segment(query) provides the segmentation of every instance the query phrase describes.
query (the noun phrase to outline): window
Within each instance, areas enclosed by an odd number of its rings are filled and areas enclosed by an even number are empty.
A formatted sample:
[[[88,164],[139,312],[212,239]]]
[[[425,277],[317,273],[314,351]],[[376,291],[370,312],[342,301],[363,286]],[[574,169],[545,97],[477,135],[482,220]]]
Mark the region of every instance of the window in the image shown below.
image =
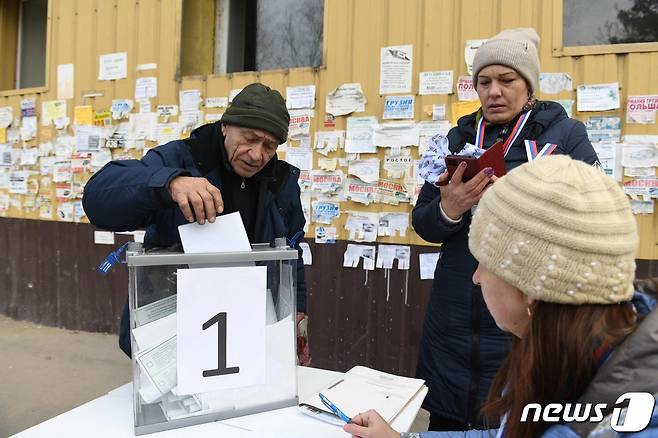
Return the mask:
[[[0,69],[0,90],[22,89],[45,86],[46,72],[46,60],[48,17],[48,0],[5,0],[0,3],[0,50],[4,61]]]
[[[633,44],[645,44],[634,49],[627,46],[620,48],[610,48],[597,52],[610,52],[656,50],[656,44],[658,40],[658,0],[563,0],[562,5],[562,46],[566,48],[589,46]],[[646,43],[651,44],[649,48]]]
[[[324,0],[184,0],[183,11],[181,62],[181,71],[183,75],[231,73],[245,71],[280,69],[299,67],[319,67],[322,63],[322,49]]]

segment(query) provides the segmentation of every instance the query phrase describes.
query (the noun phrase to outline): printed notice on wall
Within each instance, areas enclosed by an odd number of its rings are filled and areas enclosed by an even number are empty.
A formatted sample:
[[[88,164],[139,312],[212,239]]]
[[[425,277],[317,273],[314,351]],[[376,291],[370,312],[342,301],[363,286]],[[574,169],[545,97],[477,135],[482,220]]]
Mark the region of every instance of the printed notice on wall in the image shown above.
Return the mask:
[[[468,76],[460,76],[458,80],[457,86],[458,100],[461,101],[477,100],[478,98],[477,92],[475,91],[472,77]]]
[[[414,119],[414,96],[410,95],[408,96],[387,96],[385,101],[383,117],[384,120],[393,119]]]
[[[453,79],[453,71],[451,70],[442,71],[420,72],[419,77],[419,95],[450,94],[452,93]]]
[[[636,96],[628,96],[626,116],[626,123],[647,124],[654,124],[656,121],[656,112],[658,109],[658,95],[640,95]]]
[[[286,87],[286,100],[288,109],[312,109],[315,105],[315,92],[316,88],[315,85],[288,87]]]
[[[577,89],[577,111],[602,111],[616,109],[620,108],[619,85],[616,81],[615,83],[588,85],[580,85]]]
[[[472,76],[472,66],[474,58],[476,52],[488,39],[478,39],[476,40],[467,40],[465,47],[464,56],[468,74]]]
[[[380,94],[401,93],[406,93],[411,92],[412,74],[412,45],[404,45],[402,46],[395,46],[385,47],[381,49],[380,67]]]
[[[99,65],[99,80],[113,80],[122,79],[127,77],[127,52],[119,52],[117,53],[105,54],[100,56]]]
[[[346,115],[355,112],[363,112],[365,109],[366,99],[361,88],[360,83],[349,83],[341,85],[327,94],[325,106],[325,112],[334,116]]]
[[[539,79],[541,92],[547,94],[557,94],[563,91],[571,91],[573,87],[571,78],[568,74],[564,73],[541,73]]]
[[[62,64],[57,66],[57,99],[72,99],[74,96],[74,64]]]

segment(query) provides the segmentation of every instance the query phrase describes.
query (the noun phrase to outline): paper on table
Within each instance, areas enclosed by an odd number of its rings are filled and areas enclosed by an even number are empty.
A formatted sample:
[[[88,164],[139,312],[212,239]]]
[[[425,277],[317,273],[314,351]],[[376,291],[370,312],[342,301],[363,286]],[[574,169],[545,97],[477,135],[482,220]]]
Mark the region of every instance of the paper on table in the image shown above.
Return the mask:
[[[351,418],[359,413],[372,409],[376,410],[386,421],[391,421],[423,386],[424,381],[420,379],[408,378],[386,373],[361,366],[356,366],[347,372],[342,379],[321,392],[347,415]],[[327,410],[317,394],[305,403],[322,409]]]
[[[197,222],[179,226],[179,232],[185,253],[227,252],[244,251],[250,251],[251,247],[239,212],[229,214],[217,217],[214,223],[207,222],[203,225],[199,225]]]

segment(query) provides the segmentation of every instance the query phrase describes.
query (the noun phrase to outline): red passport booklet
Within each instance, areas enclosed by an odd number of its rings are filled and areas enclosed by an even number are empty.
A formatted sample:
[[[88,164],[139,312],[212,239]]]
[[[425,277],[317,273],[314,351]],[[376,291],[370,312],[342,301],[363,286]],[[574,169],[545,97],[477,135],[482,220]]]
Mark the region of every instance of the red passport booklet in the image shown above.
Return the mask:
[[[454,173],[461,162],[464,161],[468,164],[461,179],[464,183],[472,178],[485,168],[490,167],[494,170],[494,175],[498,177],[505,175],[505,163],[503,141],[499,141],[493,145],[479,158],[457,155],[449,155],[445,157],[445,161],[449,176],[448,180],[438,185],[446,185],[450,179],[452,179]]]

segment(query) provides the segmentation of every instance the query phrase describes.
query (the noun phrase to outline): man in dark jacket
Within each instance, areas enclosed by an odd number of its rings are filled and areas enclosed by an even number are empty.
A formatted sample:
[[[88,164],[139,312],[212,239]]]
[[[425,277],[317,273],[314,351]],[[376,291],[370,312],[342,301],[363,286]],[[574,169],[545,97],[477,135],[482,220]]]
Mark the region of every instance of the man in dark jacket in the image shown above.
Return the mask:
[[[298,244],[302,237],[305,221],[299,196],[298,176],[300,170],[276,158],[276,148],[287,140],[289,117],[284,98],[277,91],[257,82],[244,88],[234,99],[219,122],[205,125],[196,129],[188,139],[173,141],[153,149],[140,160],[113,161],[109,163],[89,180],[84,190],[83,207],[92,224],[109,231],[125,231],[146,228],[145,247],[169,247],[181,244],[177,226],[190,222],[214,222],[217,215],[239,212],[251,243],[273,242],[275,238],[284,237],[299,251],[301,257],[297,261],[297,297],[298,321],[302,318],[306,307],[306,290],[301,252]],[[119,344],[122,350],[131,356],[128,309],[126,304],[122,315]]]

